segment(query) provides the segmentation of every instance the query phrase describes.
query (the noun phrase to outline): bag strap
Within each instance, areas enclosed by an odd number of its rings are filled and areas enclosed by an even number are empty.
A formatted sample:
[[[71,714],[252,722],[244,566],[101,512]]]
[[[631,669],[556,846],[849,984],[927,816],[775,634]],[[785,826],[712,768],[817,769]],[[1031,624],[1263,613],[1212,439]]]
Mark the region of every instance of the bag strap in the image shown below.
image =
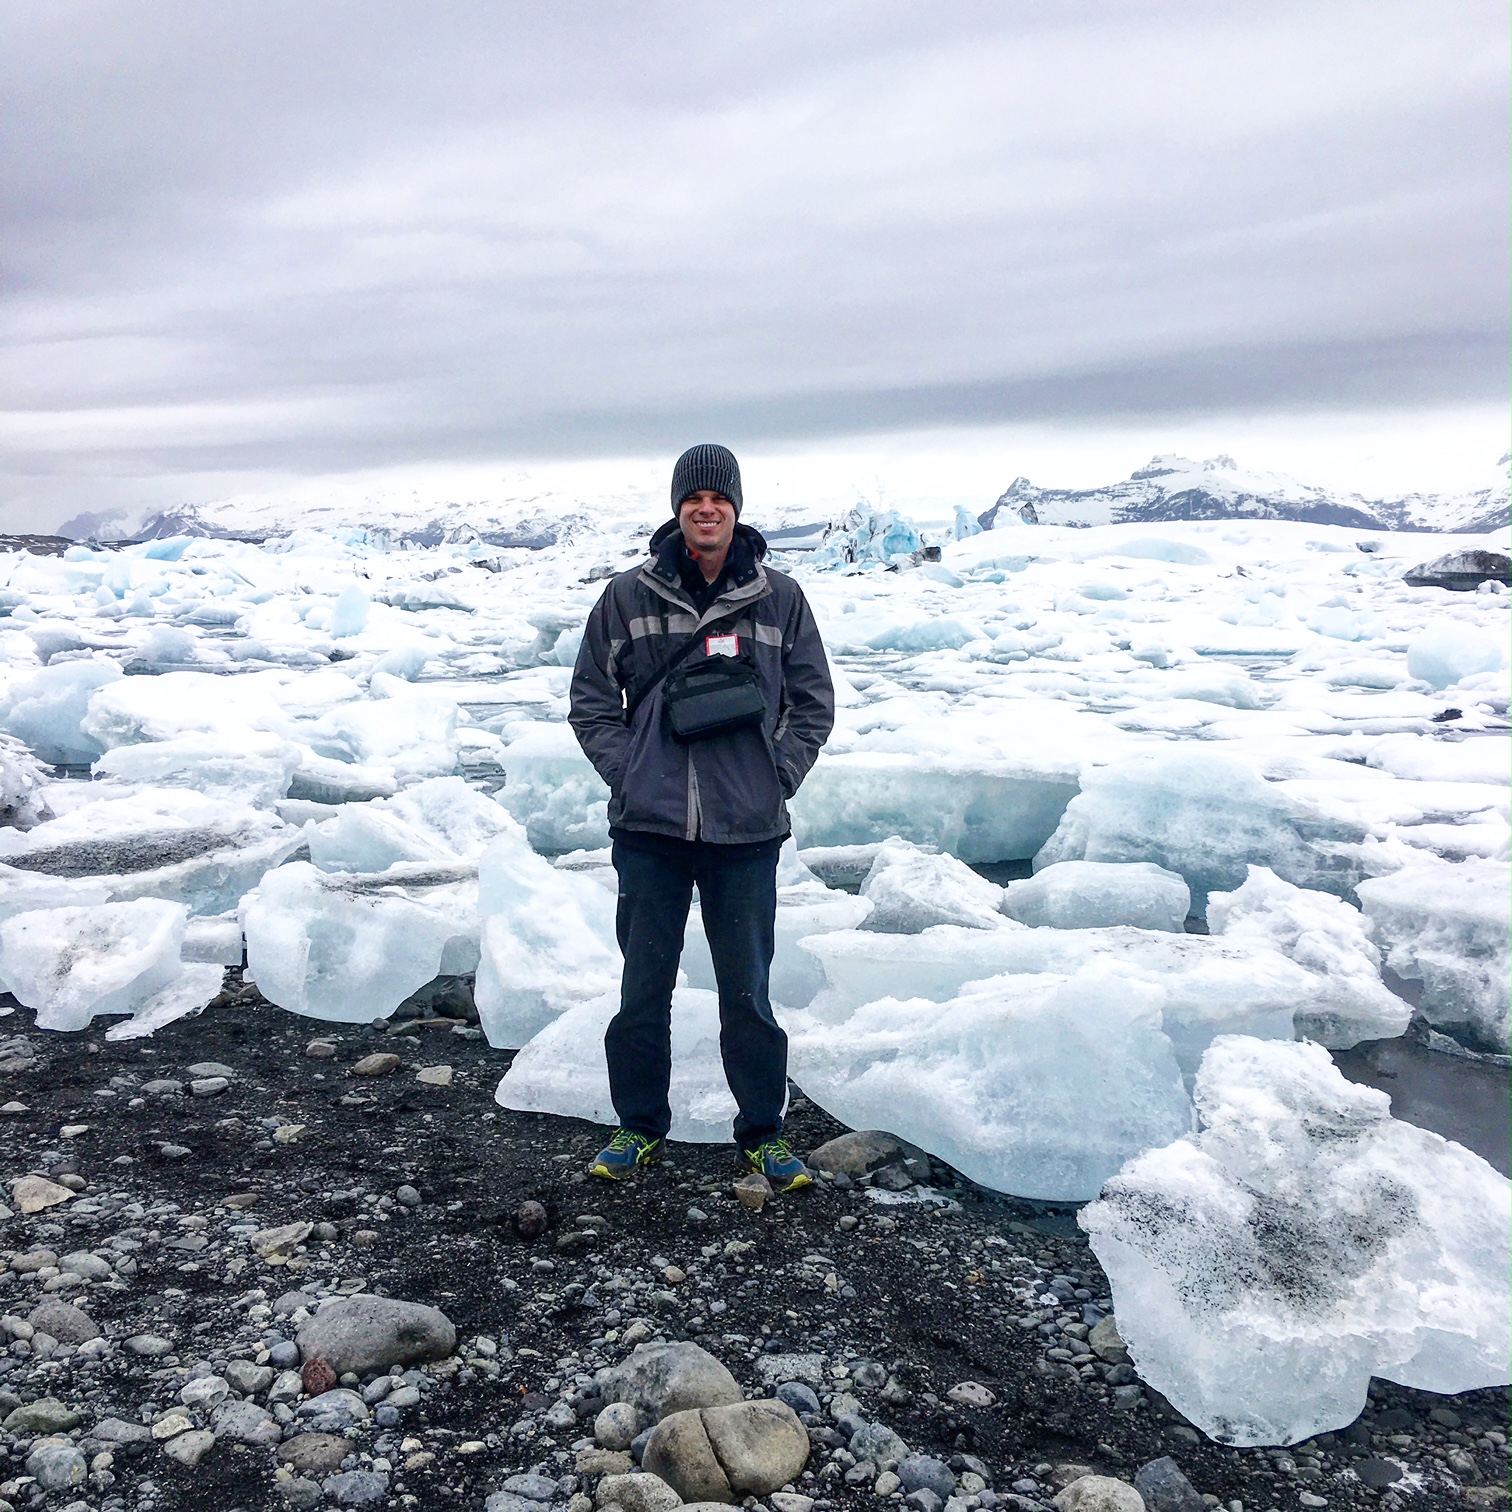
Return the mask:
[[[658,670],[641,687],[627,703],[624,716],[625,724],[629,724],[638,708],[690,654],[701,639],[714,632],[719,621],[698,627],[692,635],[680,644]]]

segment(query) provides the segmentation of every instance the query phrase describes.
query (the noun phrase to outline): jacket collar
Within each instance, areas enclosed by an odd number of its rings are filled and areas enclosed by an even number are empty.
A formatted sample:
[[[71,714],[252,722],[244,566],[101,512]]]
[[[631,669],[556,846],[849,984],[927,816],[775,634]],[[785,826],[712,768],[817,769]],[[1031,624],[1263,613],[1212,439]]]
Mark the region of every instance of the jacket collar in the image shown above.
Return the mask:
[[[764,537],[752,527],[737,522],[731,548],[731,568],[727,584],[700,617],[700,623],[718,617],[730,608],[763,596],[768,591],[765,571],[762,562],[768,548]],[[691,613],[698,614],[681,583],[680,564],[685,547],[677,519],[666,522],[655,531],[650,542],[651,559],[641,570],[641,578],[660,595]]]

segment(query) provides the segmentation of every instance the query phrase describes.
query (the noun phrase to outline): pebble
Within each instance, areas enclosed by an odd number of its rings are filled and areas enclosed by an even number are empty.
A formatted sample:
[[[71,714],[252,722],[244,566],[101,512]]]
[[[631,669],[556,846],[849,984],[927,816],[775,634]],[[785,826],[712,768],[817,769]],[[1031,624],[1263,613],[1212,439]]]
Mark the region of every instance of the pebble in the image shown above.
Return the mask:
[[[417,1073],[416,1078],[417,1082],[427,1085],[442,1087],[452,1086],[453,1080],[453,1067],[444,1064],[421,1068]]]
[[[285,1256],[310,1235],[313,1225],[306,1220],[258,1231],[247,1237],[249,1245],[264,1259]]]
[[[391,1052],[378,1052],[367,1055],[356,1062],[351,1068],[351,1074],[364,1077],[376,1077],[389,1074],[400,1066],[402,1058]]]
[[[518,1474],[509,1477],[504,1483],[502,1488],[505,1492],[522,1497],[530,1501],[541,1503],[549,1503],[555,1500],[558,1494],[558,1486],[556,1481],[538,1474]]]
[[[322,1482],[322,1489],[329,1500],[338,1507],[360,1507],[381,1501],[388,1496],[389,1480],[388,1474],[377,1471],[355,1470],[334,1475]]]
[[[171,1353],[174,1347],[170,1340],[157,1335],[147,1334],[129,1336],[124,1342],[124,1348],[134,1355],[145,1358],[157,1358]]]
[[[38,1485],[44,1492],[61,1492],[82,1485],[88,1476],[88,1464],[82,1452],[67,1438],[41,1438],[34,1444],[25,1462],[27,1473],[35,1478]]]
[[[29,1313],[27,1320],[34,1330],[46,1333],[63,1344],[76,1345],[101,1337],[101,1331],[82,1309],[54,1298],[50,1298],[43,1301]],[[102,1279],[112,1273],[110,1267],[101,1264],[102,1274],[92,1279]]]
[[[215,1445],[217,1436],[208,1429],[195,1429],[179,1435],[163,1445],[163,1453],[183,1466],[192,1468],[198,1465]]]
[[[284,1441],[277,1450],[277,1458],[298,1475],[322,1477],[338,1470],[342,1461],[350,1451],[350,1440],[338,1434],[319,1432],[304,1432]]]
[[[773,1190],[767,1178],[759,1172],[751,1172],[736,1179],[732,1184],[734,1194],[741,1205],[754,1211],[760,1211],[773,1194]]]
[[[29,1175],[11,1182],[12,1199],[23,1215],[30,1215],[73,1200],[76,1193],[65,1186],[39,1176]]]
[[[81,1419],[74,1409],[53,1397],[46,1397],[16,1408],[5,1417],[3,1424],[5,1432],[17,1435],[30,1434],[41,1435],[64,1434],[78,1425]]]
[[[223,1076],[212,1076],[194,1079],[190,1084],[190,1091],[193,1096],[201,1098],[213,1097],[223,1093],[230,1087],[230,1078]]]
[[[903,1459],[897,1467],[897,1473],[906,1493],[927,1489],[940,1498],[942,1505],[944,1500],[954,1494],[956,1487],[956,1477],[947,1464],[934,1457],[917,1454],[912,1454]]]
[[[337,1053],[337,1047],[334,1042],[326,1039],[317,1038],[309,1041],[305,1048],[305,1054],[308,1058],[321,1059],[333,1059]]]
[[[338,1374],[412,1365],[448,1358],[456,1346],[456,1329],[439,1309],[396,1299],[362,1295],[329,1303],[299,1329],[298,1347],[306,1360],[318,1356],[329,1362]]]
[[[413,1186],[408,1184],[402,1184],[395,1190],[395,1199],[401,1205],[408,1208],[420,1207],[422,1199],[420,1192]]]
[[[208,1061],[187,1066],[184,1073],[193,1078],[207,1078],[218,1077],[230,1080],[238,1076],[235,1068],[220,1062]]]

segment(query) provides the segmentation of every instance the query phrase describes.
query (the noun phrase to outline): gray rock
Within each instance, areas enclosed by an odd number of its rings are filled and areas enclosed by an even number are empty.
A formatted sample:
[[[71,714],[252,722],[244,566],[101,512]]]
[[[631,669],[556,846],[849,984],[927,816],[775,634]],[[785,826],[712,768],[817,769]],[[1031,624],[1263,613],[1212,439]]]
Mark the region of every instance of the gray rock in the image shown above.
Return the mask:
[[[142,1358],[159,1358],[172,1352],[174,1346],[170,1340],[156,1335],[142,1334],[129,1337],[124,1341],[124,1346],[127,1351]]]
[[[1056,1495],[1052,1504],[1059,1512],[1145,1512],[1144,1502],[1139,1492],[1131,1485],[1119,1479],[1089,1473],[1074,1480]]]
[[[297,1416],[310,1432],[342,1432],[345,1428],[368,1420],[371,1413],[357,1393],[345,1388],[336,1388],[299,1403],[295,1410]]]
[[[241,1443],[270,1445],[279,1443],[283,1434],[280,1425],[269,1411],[256,1403],[244,1400],[222,1403],[213,1413],[211,1426],[217,1437]]]
[[[226,1091],[230,1084],[229,1079],[223,1076],[213,1076],[211,1077],[198,1078],[190,1082],[190,1092],[194,1097],[205,1098],[216,1096]]]
[[[1149,1512],[1204,1512],[1204,1503],[1202,1497],[1171,1457],[1165,1456],[1145,1464],[1135,1475],[1134,1486],[1141,1496]]]
[[[169,1097],[181,1095],[184,1090],[184,1084],[178,1080],[168,1079],[153,1079],[143,1084],[140,1090],[142,1095],[146,1097]]]
[[[826,1384],[825,1355],[816,1353],[794,1354],[780,1354],[761,1355],[755,1363],[758,1378],[769,1387],[785,1382],[801,1382],[812,1388],[820,1388]]]
[[[131,1422],[114,1417],[108,1417],[97,1422],[87,1435],[88,1443],[109,1447],[151,1442],[151,1429],[143,1424]]]
[[[628,1402],[612,1402],[604,1407],[597,1415],[594,1422],[594,1439],[601,1447],[611,1450],[626,1450],[643,1430],[649,1426],[646,1416],[638,1407]]]
[[[408,1184],[402,1184],[395,1190],[395,1198],[401,1206],[412,1208],[420,1206],[422,1201],[421,1195],[416,1188]]]
[[[208,1410],[225,1401],[229,1394],[229,1385],[223,1377],[214,1374],[190,1379],[179,1391],[180,1402],[192,1409]]]
[[[301,1477],[296,1477],[290,1480],[274,1482],[285,1504],[297,1512],[311,1512],[320,1505],[323,1499],[323,1493],[318,1483]]]
[[[190,1468],[197,1466],[215,1445],[216,1437],[213,1432],[201,1428],[179,1434],[162,1444],[162,1452],[180,1464]]]
[[[508,1491],[500,1490],[489,1495],[484,1504],[484,1512],[538,1512],[541,1504]]]
[[[272,1366],[281,1369],[288,1369],[300,1364],[301,1356],[298,1344],[292,1341],[284,1340],[270,1347],[269,1356]]]
[[[16,1408],[5,1417],[3,1425],[5,1432],[17,1435],[46,1435],[63,1434],[76,1427],[81,1420],[78,1412],[66,1404],[52,1397],[46,1397]]]
[[[55,1298],[49,1298],[44,1300],[28,1314],[28,1320],[37,1331],[46,1333],[63,1344],[78,1345],[101,1336],[101,1331],[81,1309]]]
[[[1352,1468],[1362,1483],[1373,1489],[1383,1489],[1401,1479],[1403,1472],[1402,1466],[1388,1459],[1380,1457],[1370,1457],[1354,1462]]]
[[[909,1452],[905,1443],[897,1434],[884,1425],[876,1423],[864,1423],[851,1434],[850,1451],[858,1460],[870,1460],[881,1469],[889,1469],[898,1465],[907,1457]]]
[[[942,1502],[954,1494],[956,1487],[956,1477],[947,1464],[938,1459],[920,1454],[906,1456],[897,1466],[897,1473],[907,1494],[923,1489],[931,1490]]]
[[[723,1363],[695,1344],[685,1342],[670,1344],[642,1344],[620,1365],[601,1371],[597,1379],[605,1403],[630,1403],[654,1423],[675,1412],[740,1403],[745,1399],[743,1391]]]
[[[769,1399],[673,1413],[661,1420],[645,1447],[643,1462],[646,1469],[664,1478],[685,1501],[737,1502],[747,1496],[763,1496],[797,1478],[807,1462],[810,1447],[807,1433],[787,1403]]]
[[[909,1160],[924,1160],[927,1173],[927,1158],[915,1147],[884,1131],[869,1130],[850,1132],[829,1141],[812,1152],[807,1163],[813,1168],[825,1173],[843,1173],[852,1177],[866,1174],[881,1167]]]
[[[1124,1340],[1119,1332],[1113,1314],[1102,1319],[1092,1327],[1087,1339],[1087,1345],[1092,1352],[1105,1362],[1112,1365],[1129,1364],[1130,1358]]]
[[[1403,575],[1403,581],[1410,586],[1434,586],[1461,591],[1473,590],[1486,581],[1512,582],[1512,560],[1507,553],[1479,548],[1472,548],[1453,552],[1410,568]]]
[[[542,1475],[526,1473],[510,1476],[503,1484],[502,1490],[535,1503],[550,1503],[558,1497],[558,1486],[556,1481]]]
[[[406,1366],[447,1358],[456,1346],[456,1329],[439,1309],[414,1303],[363,1295],[330,1302],[300,1328],[296,1341],[304,1361],[323,1357],[339,1374],[384,1369],[396,1364]]]
[[[223,1063],[210,1061],[193,1064],[186,1068],[185,1074],[191,1077],[203,1078],[218,1077],[229,1079],[234,1079],[237,1075],[236,1069]]]
[[[904,1498],[905,1505],[913,1509],[913,1512],[940,1512],[944,1504],[939,1496],[927,1487],[923,1487],[907,1494]]]
[[[277,1451],[278,1459],[299,1476],[322,1477],[335,1472],[351,1449],[351,1441],[338,1434],[318,1432],[303,1432],[284,1442]]]
[[[329,1500],[338,1507],[359,1507],[379,1502],[387,1497],[389,1486],[388,1474],[376,1471],[355,1470],[330,1476],[322,1484],[322,1489]]]
[[[110,1262],[89,1251],[76,1251],[62,1257],[58,1263],[60,1270],[77,1275],[86,1280],[97,1282],[110,1279],[114,1273],[113,1267]]]
[[[779,1399],[787,1403],[795,1412],[816,1414],[821,1411],[821,1404],[817,1395],[809,1385],[799,1381],[784,1381],[776,1387],[774,1395]]]
[[[25,1462],[27,1474],[33,1476],[41,1490],[48,1492],[59,1492],[72,1489],[83,1484],[88,1476],[88,1463],[83,1453],[68,1439],[48,1437],[36,1440]]]
[[[671,1512],[682,1500],[675,1489],[654,1473],[635,1472],[630,1474],[605,1476],[600,1482],[595,1495],[595,1505],[600,1508],[615,1505],[625,1508],[625,1512]]]
[[[274,1372],[270,1366],[258,1365],[246,1360],[233,1360],[228,1363],[223,1374],[230,1387],[243,1396],[253,1396],[266,1390],[273,1382]]]
[[[295,1312],[302,1308],[311,1313],[315,1311],[318,1300],[311,1294],[298,1289],[280,1295],[272,1304],[273,1316],[279,1319],[288,1318]]]

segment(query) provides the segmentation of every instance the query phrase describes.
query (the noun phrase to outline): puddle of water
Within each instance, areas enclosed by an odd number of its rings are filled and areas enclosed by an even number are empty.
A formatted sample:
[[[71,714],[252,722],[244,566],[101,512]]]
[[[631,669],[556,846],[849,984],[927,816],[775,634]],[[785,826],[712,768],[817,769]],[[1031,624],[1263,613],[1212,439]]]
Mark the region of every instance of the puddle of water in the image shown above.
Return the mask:
[[[1480,1155],[1504,1175],[1512,1174],[1512,1103],[1508,1103],[1512,1077],[1507,1066],[1430,1049],[1411,1031],[1401,1038],[1363,1043],[1349,1050],[1331,1052],[1336,1065],[1349,1080],[1389,1093],[1394,1117],[1454,1140]]]

